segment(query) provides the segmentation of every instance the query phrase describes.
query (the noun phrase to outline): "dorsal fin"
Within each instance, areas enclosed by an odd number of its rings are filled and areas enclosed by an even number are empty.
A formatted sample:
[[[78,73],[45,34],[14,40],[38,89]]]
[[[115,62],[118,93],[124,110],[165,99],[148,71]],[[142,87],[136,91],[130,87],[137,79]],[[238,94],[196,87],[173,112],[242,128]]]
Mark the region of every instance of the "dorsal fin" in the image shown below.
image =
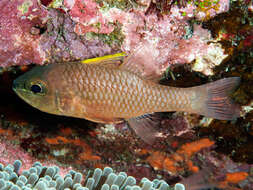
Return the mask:
[[[157,82],[161,79],[161,73],[157,73],[156,68],[156,66],[157,56],[155,51],[151,44],[147,42],[141,42],[133,51],[125,58],[123,63],[120,67],[133,73],[144,79],[151,80]]]
[[[113,55],[108,55],[100,57],[92,58],[80,61],[80,63],[85,64],[92,64],[97,65],[95,64],[99,65],[111,67],[119,67],[123,62],[124,58],[126,55],[125,51],[120,53],[112,54]]]
[[[88,59],[81,61],[80,62],[84,64],[90,64],[99,65],[107,67],[111,67],[120,69],[128,71],[137,75],[141,78],[158,82],[161,78],[159,74],[158,75],[154,69],[155,61],[156,56],[154,56],[151,48],[150,45],[146,45],[146,43],[143,43],[138,46],[133,52],[128,55],[124,52],[95,58]]]

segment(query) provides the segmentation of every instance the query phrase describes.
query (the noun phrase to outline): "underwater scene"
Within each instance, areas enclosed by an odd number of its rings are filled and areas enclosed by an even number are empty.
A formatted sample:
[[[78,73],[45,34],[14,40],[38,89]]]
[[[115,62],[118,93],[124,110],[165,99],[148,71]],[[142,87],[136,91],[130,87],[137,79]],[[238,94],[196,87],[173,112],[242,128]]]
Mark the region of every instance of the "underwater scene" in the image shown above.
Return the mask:
[[[55,190],[241,190],[253,190],[253,0],[79,0],[0,0],[0,190]]]

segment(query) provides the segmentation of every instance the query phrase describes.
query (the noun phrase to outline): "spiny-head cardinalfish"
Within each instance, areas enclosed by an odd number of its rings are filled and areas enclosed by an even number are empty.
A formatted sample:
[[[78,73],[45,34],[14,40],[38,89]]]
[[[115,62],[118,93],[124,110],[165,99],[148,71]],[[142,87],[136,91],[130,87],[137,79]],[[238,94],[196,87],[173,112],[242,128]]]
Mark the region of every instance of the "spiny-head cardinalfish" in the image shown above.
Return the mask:
[[[157,112],[183,111],[202,115],[213,118],[224,120],[232,120],[238,117],[240,112],[240,108],[231,102],[228,96],[239,84],[241,78],[237,77],[225,78],[217,81],[202,85],[188,88],[181,88],[171,87],[159,84],[155,81],[142,76],[141,71],[134,63],[129,63],[129,59],[121,64],[120,61],[125,60],[123,54],[115,54],[117,55],[108,56],[87,60],[83,62],[76,62],[52,64],[41,66],[37,66],[18,78],[13,83],[13,90],[26,102],[39,110],[53,114],[62,115],[80,118],[84,118],[99,123],[119,123],[125,121],[130,125],[139,136],[147,142],[152,142],[154,136],[150,133],[152,126],[152,119],[141,116]]]

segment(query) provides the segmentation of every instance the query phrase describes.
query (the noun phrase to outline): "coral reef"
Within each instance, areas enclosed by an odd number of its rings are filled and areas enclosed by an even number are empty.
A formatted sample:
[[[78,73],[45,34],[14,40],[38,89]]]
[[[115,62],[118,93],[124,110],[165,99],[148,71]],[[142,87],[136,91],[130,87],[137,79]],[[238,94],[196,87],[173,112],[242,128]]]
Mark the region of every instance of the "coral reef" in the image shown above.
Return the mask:
[[[159,1],[155,4],[150,1],[139,2],[125,1],[97,1],[89,0],[84,2],[79,0],[71,1],[42,1],[39,3],[35,0],[30,1],[24,1],[7,3],[10,5],[4,7],[7,1],[1,1],[1,4],[4,8],[2,20],[12,24],[4,25],[0,29],[1,45],[1,60],[0,65],[4,67],[12,65],[22,65],[32,63],[39,64],[80,60],[92,57],[100,56],[119,51],[125,51],[129,54],[135,54],[133,61],[137,64],[141,64],[145,62],[146,69],[144,72],[152,72],[159,75],[169,67],[167,66],[194,62],[192,69],[198,71],[202,72],[207,75],[213,74],[213,67],[220,64],[228,55],[224,50],[216,38],[213,38],[208,30],[203,28],[196,22],[192,22],[193,17],[199,20],[208,21],[216,15],[228,11],[229,5],[229,0],[209,1],[189,1],[181,3],[173,0],[169,3],[165,1]],[[20,30],[14,30],[11,28],[20,28]]]
[[[252,176],[253,160],[252,148],[253,122],[253,90],[252,85],[253,37],[253,8],[252,1],[231,1],[225,0],[213,1],[205,0],[179,1],[123,0],[119,1],[109,0],[104,1],[96,0],[81,1],[77,0],[25,0],[13,1],[1,0],[0,27],[0,162],[6,165],[18,159],[22,160],[24,169],[28,170],[37,161],[49,166],[56,165],[60,168],[60,175],[64,176],[73,168],[81,173],[90,169],[112,167],[117,173],[124,171],[135,178],[138,183],[144,176],[151,180],[163,178],[168,184],[173,185],[179,182],[184,184],[187,189],[218,188],[232,190],[253,190]],[[135,55],[133,61],[141,66],[145,62],[144,74],[152,73],[158,75],[166,70],[166,74],[160,83],[171,86],[186,87],[199,85],[225,77],[240,76],[242,81],[239,89],[232,95],[235,101],[242,105],[242,117],[234,121],[220,121],[192,114],[182,113],[162,113],[160,131],[161,136],[152,146],[144,143],[131,132],[126,125],[100,125],[84,120],[48,115],[32,108],[16,97],[11,89],[12,81],[31,67],[26,64],[40,64],[79,60],[123,51],[130,55]],[[15,65],[21,65],[21,67],[9,67]]]
[[[39,4],[37,0],[15,1],[10,2],[6,0],[0,2],[1,10],[2,8],[0,21],[1,25],[0,30],[0,40],[1,38],[0,47],[0,66],[5,67],[13,65],[41,64],[48,62],[70,61],[77,60],[104,55],[112,52],[110,47],[95,39],[91,40],[78,36],[74,31],[74,27],[75,25],[72,20],[59,10],[51,9],[47,9]]]
[[[39,46],[40,36],[44,29],[45,28],[47,12],[37,5],[36,1],[14,1],[2,0],[0,3],[1,12],[0,21],[0,59],[1,66],[4,67],[11,65],[22,64],[20,65],[35,63],[42,63],[45,58],[45,54]]]

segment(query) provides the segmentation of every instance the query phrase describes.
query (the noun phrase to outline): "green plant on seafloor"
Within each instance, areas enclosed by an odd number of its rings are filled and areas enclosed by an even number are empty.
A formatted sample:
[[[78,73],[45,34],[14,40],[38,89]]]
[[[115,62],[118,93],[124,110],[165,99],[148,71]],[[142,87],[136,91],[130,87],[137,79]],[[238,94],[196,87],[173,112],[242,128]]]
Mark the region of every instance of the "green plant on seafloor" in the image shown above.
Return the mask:
[[[5,166],[0,163],[0,189],[13,190],[80,190],[157,190],[185,190],[184,184],[177,184],[173,187],[170,187],[165,181],[156,179],[152,181],[148,180],[147,178],[143,178],[139,184],[140,185],[136,185],[136,179],[131,176],[127,176],[126,172],[121,172],[117,174],[113,172],[112,168],[106,167],[102,170],[97,167],[94,171],[90,170],[83,183],[81,183],[83,176],[81,173],[70,170],[68,174],[63,177],[59,174],[60,169],[56,166],[52,166],[48,167],[44,166],[39,162],[35,162],[29,170],[24,170],[20,175],[19,173],[22,163],[21,161],[17,160],[12,164]]]

